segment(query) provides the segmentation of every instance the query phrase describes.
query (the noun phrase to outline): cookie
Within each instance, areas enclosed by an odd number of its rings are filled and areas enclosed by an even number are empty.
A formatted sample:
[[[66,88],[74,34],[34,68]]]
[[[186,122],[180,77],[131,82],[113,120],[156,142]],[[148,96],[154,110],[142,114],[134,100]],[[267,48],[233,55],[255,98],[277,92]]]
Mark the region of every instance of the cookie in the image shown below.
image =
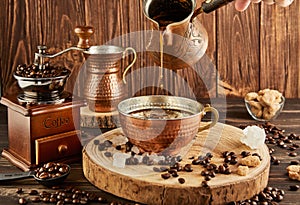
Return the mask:
[[[240,161],[240,164],[243,165],[250,167],[255,167],[259,166],[261,162],[258,156],[248,156],[244,158],[243,157]]]
[[[300,165],[291,165],[286,168],[290,179],[295,180],[296,180],[300,181]]]

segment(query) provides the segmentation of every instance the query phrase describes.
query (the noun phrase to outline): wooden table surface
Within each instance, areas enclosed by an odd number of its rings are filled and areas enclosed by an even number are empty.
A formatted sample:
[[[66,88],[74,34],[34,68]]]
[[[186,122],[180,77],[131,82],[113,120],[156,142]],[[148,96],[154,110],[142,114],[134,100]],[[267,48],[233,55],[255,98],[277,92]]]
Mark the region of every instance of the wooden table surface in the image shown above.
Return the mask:
[[[282,162],[278,165],[271,165],[271,168],[269,178],[269,186],[270,186],[285,190],[285,195],[283,200],[279,204],[300,204],[300,190],[296,191],[289,191],[289,185],[300,185],[300,182],[289,180],[285,170],[291,160],[300,160],[300,148],[297,149],[298,156],[294,157],[288,156],[288,150],[272,145],[267,146],[272,147],[276,150],[272,155],[277,157]],[[253,124],[258,123],[252,119],[247,112],[242,99],[226,99],[226,101],[220,100],[224,103],[215,104],[220,113],[220,121],[224,123],[236,126]],[[46,188],[39,184],[32,178],[28,178],[20,180],[8,182],[0,182],[0,204],[4,204],[8,205],[17,203],[19,197],[16,193],[17,188],[22,188],[26,193],[33,189],[40,191],[44,190],[52,192],[54,191]],[[70,174],[62,186],[73,186],[82,190],[88,191],[107,198],[109,204],[114,201],[123,204],[135,204],[134,202],[130,202],[99,190],[87,181],[83,175],[81,162],[71,164],[72,169]],[[278,127],[284,129],[288,133],[293,133],[300,135],[300,99],[287,99],[283,110],[277,119],[271,122]],[[7,127],[7,110],[5,106],[0,105],[0,150],[8,146]],[[0,173],[9,172],[21,171],[12,165],[11,165],[5,158],[0,158]],[[84,130],[93,134],[101,133],[101,130]],[[300,141],[293,141],[296,143],[300,145]]]

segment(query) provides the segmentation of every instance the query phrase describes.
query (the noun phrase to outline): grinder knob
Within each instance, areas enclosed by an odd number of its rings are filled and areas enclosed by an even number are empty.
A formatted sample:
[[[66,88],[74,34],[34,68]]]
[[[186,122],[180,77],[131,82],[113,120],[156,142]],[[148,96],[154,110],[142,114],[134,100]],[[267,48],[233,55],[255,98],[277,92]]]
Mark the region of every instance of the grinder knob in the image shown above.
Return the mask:
[[[89,41],[89,39],[94,32],[94,28],[91,26],[77,26],[74,30],[74,31],[79,38],[79,41],[77,45],[78,48],[86,49],[90,48]]]

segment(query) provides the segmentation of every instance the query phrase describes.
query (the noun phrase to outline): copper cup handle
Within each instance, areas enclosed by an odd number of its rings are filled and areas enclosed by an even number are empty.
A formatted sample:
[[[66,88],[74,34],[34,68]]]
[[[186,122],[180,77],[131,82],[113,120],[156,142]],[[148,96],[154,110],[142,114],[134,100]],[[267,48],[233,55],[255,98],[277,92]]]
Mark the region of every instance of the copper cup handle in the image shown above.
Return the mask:
[[[128,52],[132,52],[134,56],[134,57],[130,64],[125,68],[123,73],[122,76],[122,78],[125,85],[126,83],[125,77],[128,71],[134,64],[136,62],[137,56],[135,49],[131,47],[127,47],[123,53],[123,58],[125,57]]]
[[[212,121],[209,123],[201,127],[201,126],[199,127],[198,132],[200,132],[204,130],[208,129],[214,126],[218,122],[219,118],[219,113],[215,108],[211,107],[205,107],[202,112],[203,113],[201,113],[203,117],[207,112],[211,112],[213,115],[214,116]]]

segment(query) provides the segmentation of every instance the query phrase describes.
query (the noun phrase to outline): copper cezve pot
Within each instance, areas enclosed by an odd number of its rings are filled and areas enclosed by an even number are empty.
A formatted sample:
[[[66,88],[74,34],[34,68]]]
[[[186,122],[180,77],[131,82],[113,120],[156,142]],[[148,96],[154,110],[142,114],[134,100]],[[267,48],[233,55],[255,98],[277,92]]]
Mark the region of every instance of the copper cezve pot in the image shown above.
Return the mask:
[[[157,64],[161,64],[161,60],[163,61],[163,67],[175,70],[194,65],[205,53],[208,45],[208,37],[205,29],[196,17],[198,15],[203,12],[208,13],[234,0],[207,0],[203,2],[200,8],[196,9],[196,0],[143,0],[143,11],[145,16],[150,20],[152,28],[152,33],[146,50],[150,51],[154,60]],[[162,58],[161,52],[163,52],[163,60]]]

